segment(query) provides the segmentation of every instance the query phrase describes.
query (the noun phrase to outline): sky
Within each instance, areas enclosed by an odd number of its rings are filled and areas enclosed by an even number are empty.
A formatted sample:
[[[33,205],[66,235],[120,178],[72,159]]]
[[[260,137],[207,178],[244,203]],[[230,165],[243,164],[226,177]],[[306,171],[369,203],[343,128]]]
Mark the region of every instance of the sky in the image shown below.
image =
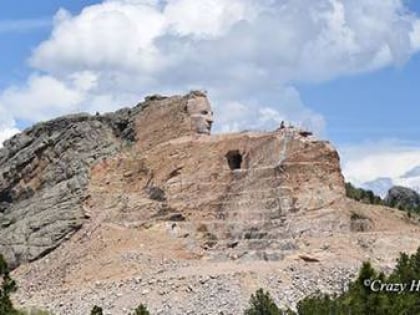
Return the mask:
[[[182,94],[196,88],[206,90],[215,110],[215,132],[227,132],[248,129],[271,130],[284,120],[313,131],[320,137],[331,140],[341,154],[343,171],[347,179],[359,184],[381,177],[397,177],[420,164],[420,95],[418,88],[420,73],[420,2],[415,0],[169,0],[77,0],[9,1],[0,1],[0,142],[36,122],[79,111],[96,112],[111,111],[123,106],[132,106],[149,94]]]

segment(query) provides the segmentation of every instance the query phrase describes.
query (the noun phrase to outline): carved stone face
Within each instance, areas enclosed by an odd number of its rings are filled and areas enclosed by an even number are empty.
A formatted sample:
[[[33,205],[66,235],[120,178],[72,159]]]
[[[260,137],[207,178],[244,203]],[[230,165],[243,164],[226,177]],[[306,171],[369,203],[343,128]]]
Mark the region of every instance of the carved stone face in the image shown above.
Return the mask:
[[[200,134],[210,134],[211,129],[213,121],[213,114],[210,103],[208,101],[207,97],[201,96],[196,96],[189,99],[187,105],[187,110],[191,118],[192,125],[192,129],[196,132]]]

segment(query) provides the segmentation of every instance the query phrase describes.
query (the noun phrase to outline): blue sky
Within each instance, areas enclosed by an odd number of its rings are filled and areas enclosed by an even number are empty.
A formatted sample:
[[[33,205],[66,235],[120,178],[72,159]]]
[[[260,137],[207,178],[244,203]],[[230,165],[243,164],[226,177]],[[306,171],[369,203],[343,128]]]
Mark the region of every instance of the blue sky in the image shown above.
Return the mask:
[[[405,64],[399,68],[391,67],[372,73],[336,79],[323,84],[309,85],[302,86],[300,90],[304,101],[318,111],[324,114],[327,120],[327,127],[328,135],[334,142],[339,144],[356,143],[367,140],[374,140],[386,138],[399,138],[408,141],[419,141],[420,127],[418,120],[420,113],[420,95],[418,87],[420,76],[420,55],[415,55]]]
[[[21,129],[37,121],[80,110],[112,110],[123,105],[131,105],[148,93],[186,92],[189,88],[206,87],[220,117],[217,131],[230,131],[253,128],[271,129],[283,118],[315,130],[332,141],[351,163],[370,154],[372,159],[391,150],[398,162],[398,152],[420,151],[419,136],[420,94],[417,89],[420,76],[420,47],[409,47],[408,39],[420,9],[419,1],[405,1],[405,6],[398,6],[395,1],[381,1],[367,5],[359,0],[316,0],[313,11],[305,6],[305,1],[279,1],[266,12],[267,7],[251,0],[202,0],[199,5],[208,4],[209,13],[192,0],[169,1],[164,10],[152,0],[74,1],[43,0],[37,1],[0,1],[0,114],[7,118],[0,122],[0,128]],[[373,64],[383,47],[391,47],[391,57],[387,56],[379,65]],[[321,25],[307,25],[307,18],[316,14],[326,21]],[[359,20],[357,6],[363,7],[364,20]],[[355,43],[349,44],[350,33],[357,35]],[[99,5],[89,11],[80,12],[95,3]],[[51,89],[53,96],[37,89]],[[397,20],[398,24],[386,26],[386,18],[392,23]],[[347,55],[346,45],[356,53]],[[40,103],[21,105],[27,100]],[[99,20],[97,31],[91,24]],[[60,36],[51,36],[53,31],[60,31]],[[58,21],[53,25],[54,15]],[[313,56],[308,47],[313,47]],[[194,71],[185,71],[190,66]],[[294,57],[302,53],[299,60]]]
[[[0,66],[0,88],[4,88],[13,83],[24,80],[30,71],[26,61],[32,51],[40,42],[48,37],[53,27],[52,23],[54,15],[61,8],[65,8],[75,14],[81,11],[85,6],[100,2],[101,1],[57,0],[45,0],[36,2],[29,0],[20,0],[19,2],[6,0],[0,2],[0,47],[1,51]],[[8,24],[14,21],[23,24],[28,21],[28,26],[21,29],[2,30],[1,25]],[[30,24],[31,20],[35,24],[31,28]]]

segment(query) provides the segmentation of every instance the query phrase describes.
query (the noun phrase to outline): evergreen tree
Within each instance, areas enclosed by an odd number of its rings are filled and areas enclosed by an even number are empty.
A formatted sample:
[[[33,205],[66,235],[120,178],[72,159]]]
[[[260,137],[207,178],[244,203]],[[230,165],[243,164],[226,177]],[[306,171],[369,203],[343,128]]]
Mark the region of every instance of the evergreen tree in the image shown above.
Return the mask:
[[[10,294],[16,291],[17,287],[15,282],[10,276],[10,271],[6,262],[0,253],[0,285],[1,283],[0,292],[0,315],[13,315],[18,313],[14,308],[12,303],[10,299]]]
[[[280,310],[275,303],[268,292],[264,292],[263,289],[260,289],[255,292],[257,293],[251,295],[250,304],[249,308],[245,311],[244,315],[280,315],[281,311]]]
[[[412,282],[420,279],[420,247],[416,253],[410,256],[406,254],[401,253],[396,266],[391,275],[387,277],[382,273],[378,274],[368,262],[364,263],[361,268],[358,277],[354,282],[350,283],[349,290],[338,296],[333,296],[317,294],[308,297],[300,301],[297,306],[298,311],[298,315],[325,315],[323,314],[346,315],[350,314],[357,315],[361,314],[378,315],[392,315],[396,314],[405,315],[420,315],[420,292],[408,292]],[[376,280],[385,283],[391,284],[396,283],[406,283],[407,287],[405,291],[399,294],[390,292],[374,292],[368,284]]]

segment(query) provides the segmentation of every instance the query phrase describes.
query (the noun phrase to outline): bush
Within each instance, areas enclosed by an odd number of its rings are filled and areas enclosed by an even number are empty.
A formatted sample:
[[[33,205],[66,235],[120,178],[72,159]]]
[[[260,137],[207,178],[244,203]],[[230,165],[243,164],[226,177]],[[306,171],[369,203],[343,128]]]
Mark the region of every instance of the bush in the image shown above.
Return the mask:
[[[346,183],[345,186],[346,191],[346,195],[347,197],[367,204],[380,205],[384,203],[381,197],[375,195],[372,191],[354,187],[351,183]]]
[[[142,304],[141,304],[135,309],[134,313],[131,314],[134,315],[150,315],[150,312],[148,311],[146,306]]]
[[[52,314],[46,311],[34,309],[30,310],[20,311],[16,310],[13,305],[10,298],[10,294],[16,291],[17,287],[16,283],[10,276],[10,271],[8,266],[3,256],[0,253],[0,311],[0,315],[48,315]]]
[[[275,303],[268,292],[264,292],[262,288],[256,291],[255,295],[252,293],[249,303],[250,304],[249,308],[245,311],[244,315],[280,315],[282,314],[280,310]]]
[[[365,262],[360,269],[358,277],[355,281],[350,283],[348,291],[344,292],[340,295],[335,295],[331,296],[318,293],[308,297],[299,302],[297,306],[297,315],[315,315],[334,314],[338,315],[357,314],[383,315],[406,314],[420,314],[420,296],[419,292],[410,292],[407,290],[399,294],[388,292],[373,292],[365,283],[366,280],[374,281],[378,280],[382,283],[388,283],[392,284],[397,283],[407,284],[408,289],[411,285],[413,280],[420,280],[420,246],[416,253],[410,256],[404,253],[401,253],[394,270],[387,278],[383,273],[379,273],[373,268],[369,262]]]
[[[0,290],[0,315],[11,315],[18,314],[17,310],[14,308],[12,303],[10,299],[10,294],[16,291],[17,287],[15,282],[10,276],[10,271],[7,264],[2,255],[0,255],[0,281],[1,285]]]
[[[90,315],[103,315],[103,309],[100,307],[96,305],[95,305],[92,310],[91,309]]]

